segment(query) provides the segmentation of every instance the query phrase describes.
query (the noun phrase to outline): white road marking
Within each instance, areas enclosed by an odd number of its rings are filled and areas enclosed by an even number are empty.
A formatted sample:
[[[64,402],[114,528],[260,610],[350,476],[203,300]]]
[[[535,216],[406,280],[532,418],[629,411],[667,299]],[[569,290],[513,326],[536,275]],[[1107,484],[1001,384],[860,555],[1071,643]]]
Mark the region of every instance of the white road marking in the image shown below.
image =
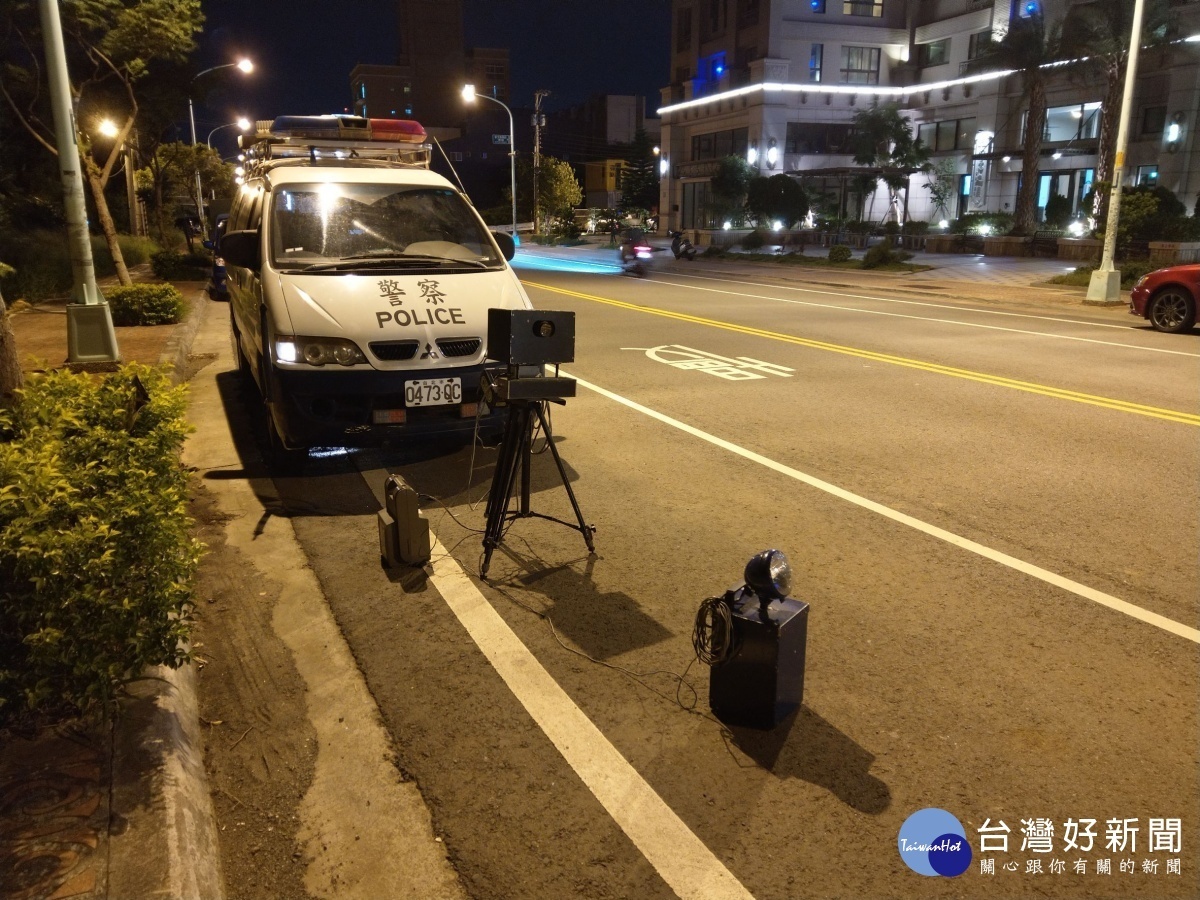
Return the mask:
[[[711,900],[754,898],[682,821],[577,706],[514,633],[436,537],[433,545],[432,583],[494,668],[576,773],[678,897]]]
[[[1121,325],[1033,314],[1025,314],[1008,311],[959,306],[906,299],[885,297],[841,292],[831,288],[806,288],[789,285],[778,285],[759,282],[687,274],[675,271],[667,272],[657,271],[653,274],[670,277],[735,284],[751,285],[757,287],[769,287],[803,293],[844,296],[848,298],[870,300],[880,302],[953,310],[981,314],[1034,319],[1095,327],[1119,329],[1128,331],[1133,328],[1133,324]],[[897,285],[901,289],[909,289],[902,285]]]
[[[1200,631],[1116,597],[1079,583],[870,500],[708,433],[566,372],[559,373],[576,379],[579,385],[654,419],[821,491],[1049,584],[1196,643],[1200,643]]]
[[[822,303],[758,294],[689,285],[689,289],[743,297],[749,297],[796,305],[802,305],[882,316],[1008,332],[1045,338],[1083,342],[1134,350],[1200,358],[1200,354],[1163,348],[1149,347],[1081,337],[940,318],[866,309],[830,303]],[[899,303],[910,303],[938,308],[938,305],[907,301],[847,294],[842,296]],[[996,312],[985,310],[964,310],[972,312]],[[1072,320],[1050,319],[1050,321],[1072,322]],[[1101,327],[1128,327],[1101,324]],[[787,290],[808,290],[788,287]],[[1045,319],[1046,317],[1031,316],[1031,318]],[[694,276],[676,276],[670,273],[674,277],[698,277]],[[959,306],[947,308],[962,310]],[[818,292],[813,293],[835,293],[831,291]],[[768,287],[758,283],[756,287]],[[1074,322],[1074,324],[1097,324]]]

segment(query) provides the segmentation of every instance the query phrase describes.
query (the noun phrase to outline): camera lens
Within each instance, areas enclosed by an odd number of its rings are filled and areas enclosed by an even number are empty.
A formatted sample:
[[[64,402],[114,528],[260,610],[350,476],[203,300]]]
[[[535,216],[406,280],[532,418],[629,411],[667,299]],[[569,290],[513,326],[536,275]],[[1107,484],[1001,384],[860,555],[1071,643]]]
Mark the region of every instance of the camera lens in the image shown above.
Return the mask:
[[[553,335],[555,330],[553,322],[548,320],[540,320],[534,323],[534,332],[537,337],[547,338]]]

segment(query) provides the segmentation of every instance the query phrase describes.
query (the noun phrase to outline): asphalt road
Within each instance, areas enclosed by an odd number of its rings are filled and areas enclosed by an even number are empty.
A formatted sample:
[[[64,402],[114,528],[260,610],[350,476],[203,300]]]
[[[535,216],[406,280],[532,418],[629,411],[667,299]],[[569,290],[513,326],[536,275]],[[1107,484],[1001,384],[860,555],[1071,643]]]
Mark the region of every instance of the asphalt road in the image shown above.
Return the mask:
[[[1198,626],[1200,519],[1200,334],[1166,337],[1113,312],[939,299],[914,302],[865,291],[782,284],[739,271],[662,266],[647,279],[622,278],[597,266],[564,267],[529,254],[520,272],[535,306],[576,312],[578,396],[552,411],[553,433],[586,522],[596,526],[594,557],[576,530],[537,518],[514,521],[492,560],[489,583],[478,581],[484,503],[496,452],[443,446],[320,459],[304,478],[276,478],[274,487],[392,737],[399,767],[418,784],[461,882],[473,897],[1182,897],[1196,897]],[[724,726],[708,712],[708,668],[694,661],[691,631],[699,602],[738,582],[748,557],[767,546],[786,551],[794,569],[792,595],[810,603],[803,709],[770,731]],[[425,493],[438,551],[428,574],[380,569],[375,515],[389,470]],[[944,808],[960,820],[975,858],[959,879],[925,877],[907,869],[896,848],[904,820],[924,807]],[[571,522],[574,516],[549,453],[534,456],[532,509]],[[1093,845],[1064,846],[1072,822],[1095,820]]]

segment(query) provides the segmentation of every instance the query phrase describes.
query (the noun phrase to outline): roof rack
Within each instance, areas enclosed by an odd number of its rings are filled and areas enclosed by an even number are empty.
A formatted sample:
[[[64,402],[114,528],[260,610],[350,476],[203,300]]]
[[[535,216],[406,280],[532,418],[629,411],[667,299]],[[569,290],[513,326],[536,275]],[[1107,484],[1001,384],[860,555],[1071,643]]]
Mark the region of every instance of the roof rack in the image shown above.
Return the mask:
[[[425,129],[415,120],[371,119],[355,116],[325,115],[321,116],[282,116],[275,119],[257,121],[253,134],[239,136],[239,142],[246,154],[246,170],[251,171],[273,160],[306,160],[311,164],[328,163],[345,160],[371,160],[429,168],[432,146],[427,142]]]

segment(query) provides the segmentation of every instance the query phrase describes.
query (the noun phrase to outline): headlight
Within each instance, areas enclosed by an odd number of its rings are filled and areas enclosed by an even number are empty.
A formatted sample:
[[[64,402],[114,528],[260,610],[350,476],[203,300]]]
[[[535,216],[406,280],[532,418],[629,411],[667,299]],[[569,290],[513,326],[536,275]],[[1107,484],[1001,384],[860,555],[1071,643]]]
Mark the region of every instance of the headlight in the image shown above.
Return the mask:
[[[1141,287],[1148,279],[1149,275],[1144,275],[1134,284],[1133,289],[1135,290]]]
[[[367,359],[355,343],[344,339],[300,336],[277,336],[275,343],[276,358],[283,362],[301,362],[314,366],[322,366],[328,364],[338,364],[344,366],[367,363]]]
[[[756,554],[748,563],[744,572],[744,578],[749,588],[762,600],[781,599],[787,596],[790,590],[791,574],[790,565],[785,554],[781,550],[769,549]]]

